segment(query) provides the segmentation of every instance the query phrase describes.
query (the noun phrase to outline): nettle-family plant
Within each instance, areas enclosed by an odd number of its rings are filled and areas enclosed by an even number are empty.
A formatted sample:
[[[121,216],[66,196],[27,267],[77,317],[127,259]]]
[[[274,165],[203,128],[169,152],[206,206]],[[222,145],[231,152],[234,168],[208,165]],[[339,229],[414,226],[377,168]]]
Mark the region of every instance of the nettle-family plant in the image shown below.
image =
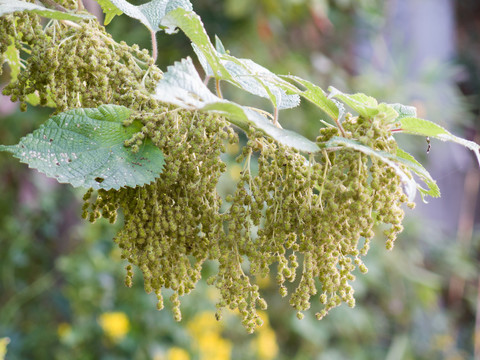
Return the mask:
[[[88,189],[84,196],[83,216],[92,222],[103,216],[113,224],[121,210],[125,222],[115,239],[128,263],[125,283],[131,287],[134,265],[143,272],[145,290],[157,294],[159,310],[163,308],[162,289],[173,289],[171,300],[175,319],[181,319],[179,298],[194,289],[205,261],[216,261],[219,270],[206,281],[219,290],[217,319],[225,307],[237,309],[246,328],[251,331],[262,322],[256,311],[268,307],[254,279],[268,275],[273,266],[281,297],[289,295],[289,302],[301,318],[315,295],[324,308],[315,315],[320,319],[343,302],[354,307],[353,270],[368,271],[361,258],[366,255],[377,225],[383,224],[387,250],[392,248],[396,237],[402,231],[403,205],[413,207],[415,195],[438,197],[440,193],[435,182],[421,164],[399,147],[393,135],[405,133],[460,143],[480,155],[478,144],[457,137],[438,125],[417,117],[415,108],[399,104],[386,104],[364,94],[346,94],[332,87],[325,91],[308,81],[292,75],[276,75],[249,59],[237,58],[229,53],[217,37],[213,46],[189,0],[154,0],[138,7],[123,0],[97,0],[106,14],[106,22],[123,13],[140,21],[151,31],[153,53],[116,41],[95,18],[84,10],[81,0],[42,0],[42,4],[17,0],[0,0],[0,63],[9,63],[11,80],[3,91],[25,111],[28,104],[53,107],[56,111],[39,129],[21,139],[17,145],[1,145],[0,150],[10,152],[22,162],[61,182]],[[190,57],[175,63],[163,73],[156,65],[156,32],[173,33],[179,29],[189,38],[206,77],[202,80]],[[314,104],[329,118],[314,141],[280,126],[280,110],[298,106],[302,98]],[[227,145],[239,143],[238,131],[243,131],[248,139],[237,160],[244,165],[234,193],[222,199],[217,190],[219,178],[227,167],[221,156]],[[221,82],[227,82],[247,92],[268,99],[272,105],[270,111],[239,104],[222,97]],[[251,169],[254,161],[259,171]]]

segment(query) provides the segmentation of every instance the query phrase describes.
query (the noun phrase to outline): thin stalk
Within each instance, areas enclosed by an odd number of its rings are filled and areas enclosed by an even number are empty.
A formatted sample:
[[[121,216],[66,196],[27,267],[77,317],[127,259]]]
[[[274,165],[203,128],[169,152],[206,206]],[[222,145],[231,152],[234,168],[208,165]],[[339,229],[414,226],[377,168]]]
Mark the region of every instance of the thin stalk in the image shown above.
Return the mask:
[[[324,188],[325,180],[326,180],[326,176],[329,165],[331,165],[328,155],[325,149],[321,151],[322,152],[325,159],[324,170],[321,188],[320,187],[319,194],[317,200],[317,206],[321,206],[320,207],[323,212],[322,196]]]
[[[279,116],[279,112],[278,107],[275,106],[274,109],[273,123],[276,127],[281,128],[282,128],[278,121]]]
[[[68,12],[67,9],[60,5],[55,2],[56,1],[50,0],[41,0],[41,2],[50,7],[52,7],[56,10],[63,12]]]
[[[347,137],[344,135],[346,135],[345,131],[338,118],[336,118],[335,121],[336,124],[342,134],[343,137]]]
[[[311,183],[311,178],[312,168],[314,164],[314,157],[312,153],[309,153],[309,164],[307,176],[309,186],[311,189],[312,184]],[[309,209],[311,209],[312,205],[312,190],[309,191],[309,196],[308,201]]]
[[[217,96],[222,99],[223,99],[223,96],[220,85],[220,79],[216,78],[215,80],[216,90]]]
[[[155,31],[151,31],[151,35],[152,49],[152,57],[154,61],[155,64],[157,59],[158,53],[157,46],[156,33]]]
[[[61,23],[68,26],[73,27],[71,28],[81,29],[81,26],[78,24],[69,20],[60,20]]]

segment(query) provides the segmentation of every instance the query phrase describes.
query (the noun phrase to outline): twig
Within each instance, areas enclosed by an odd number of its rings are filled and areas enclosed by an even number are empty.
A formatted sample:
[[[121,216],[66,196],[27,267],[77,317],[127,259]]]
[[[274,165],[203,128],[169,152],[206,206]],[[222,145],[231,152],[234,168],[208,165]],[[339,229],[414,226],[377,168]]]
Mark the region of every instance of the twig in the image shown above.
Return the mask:
[[[81,27],[80,25],[76,23],[69,20],[61,20],[61,23],[68,26],[78,29],[82,28]]]
[[[40,0],[41,2],[50,7],[52,7],[57,10],[63,12],[68,12],[68,10],[62,6],[56,3],[55,1],[51,0]]]
[[[342,125],[341,124],[338,118],[336,118],[334,119],[337,126],[342,134],[343,137],[346,137],[346,135]]]
[[[154,61],[155,64],[156,62],[158,53],[157,46],[156,33],[155,31],[151,31],[152,50],[152,57]]]
[[[223,99],[223,96],[220,85],[220,81],[217,77],[215,80],[216,90],[217,96],[222,99]]]

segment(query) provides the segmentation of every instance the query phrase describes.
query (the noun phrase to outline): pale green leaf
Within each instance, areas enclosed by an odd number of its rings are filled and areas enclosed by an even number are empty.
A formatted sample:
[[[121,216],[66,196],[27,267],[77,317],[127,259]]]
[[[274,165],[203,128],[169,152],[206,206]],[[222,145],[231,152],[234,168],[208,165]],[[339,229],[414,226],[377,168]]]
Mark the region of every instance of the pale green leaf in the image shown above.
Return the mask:
[[[417,174],[428,187],[428,189],[423,188],[417,184],[417,188],[418,188],[422,195],[428,195],[434,197],[440,197],[441,193],[435,181],[424,167],[410,154],[399,148],[398,147],[395,160],[401,163],[406,166],[410,170]]]
[[[238,105],[237,103],[223,101],[209,104],[205,106],[200,110],[205,111],[211,111],[222,114],[234,124],[246,130],[250,126],[261,131],[281,144],[306,153],[315,153],[320,151],[320,150],[316,143],[293,131],[277,127],[260,112],[259,112],[254,109]]]
[[[341,119],[344,114],[344,108],[342,104],[335,100],[328,98],[323,90],[319,87],[308,81],[296,76],[288,75],[284,75],[283,78],[290,79],[296,82],[306,88],[304,91],[300,90],[295,87],[290,90],[295,92],[318,107],[334,120],[336,121]]]
[[[329,98],[333,97],[339,99],[347,105],[354,110],[360,115],[366,118],[372,118],[379,113],[378,104],[377,100],[374,98],[361,93],[352,94],[348,94],[344,93],[337,89],[332,86],[328,87],[329,94]]]
[[[96,0],[97,2],[101,7],[105,15],[104,25],[108,25],[114,17],[123,14],[123,12],[109,0]]]
[[[174,24],[165,23],[161,22],[168,13],[178,8],[182,8],[188,10],[192,10],[192,3],[188,0],[153,0],[147,3],[137,6],[132,4],[125,0],[97,0],[106,14],[106,19],[105,23],[108,24],[115,15],[119,15],[123,13],[130,17],[138,20],[146,26],[150,31],[155,32],[163,29],[168,33],[173,33],[178,25]]]
[[[218,80],[227,81],[244,90],[255,95],[269,99],[273,104],[275,108],[282,109],[292,108],[298,106],[300,100],[298,95],[294,94],[289,94],[282,88],[289,85],[285,81],[265,68],[249,59],[243,59],[234,57],[228,54],[223,45],[218,37],[216,37],[216,47],[213,46],[206,32],[203,24],[199,16],[193,12],[186,11],[180,8],[171,12],[162,20],[162,24],[172,26],[178,26],[192,42],[192,46],[207,76],[216,78]]]
[[[10,70],[10,75],[11,81],[15,81],[17,78],[20,72],[21,67],[19,50],[16,48],[14,43],[13,42],[7,47],[7,51],[5,52],[6,62],[8,63]]]
[[[467,140],[456,136],[452,134],[448,131],[439,125],[427,120],[419,118],[413,117],[405,117],[400,119],[400,124],[401,128],[398,130],[410,134],[432,137],[439,139],[443,141],[449,141],[457,143],[462,145],[466,147],[474,152],[480,166],[480,145],[472,141]]]
[[[417,112],[415,107],[411,106],[404,105],[402,104],[396,103],[394,104],[388,104],[398,113],[398,117],[395,120],[397,121],[405,117],[417,117]]]
[[[193,64],[192,60],[189,57],[168,67],[162,78],[157,85],[154,96],[157,100],[176,105],[183,108],[191,110],[198,110],[210,103],[221,101],[226,101],[219,98],[211,92],[201,79]]]
[[[25,163],[50,177],[55,177],[60,183],[69,183],[73,186],[98,189],[118,189],[125,186],[132,187],[149,183],[160,175],[164,162],[163,154],[149,139],[145,140],[139,151],[135,153],[128,147],[124,147],[124,142],[141,129],[142,123],[136,122],[126,128],[123,123],[130,115],[131,111],[123,106],[111,105],[103,105],[92,109],[73,109],[54,116],[38,129],[21,139],[17,145],[7,146],[0,146],[0,151],[8,151]]]
[[[378,113],[375,117],[375,118],[379,119],[384,123],[389,123],[393,121],[398,118],[399,114],[391,105],[383,103],[380,103],[377,108],[378,109]]]
[[[187,58],[168,67],[168,70],[157,85],[156,91],[154,97],[160,101],[173,104],[186,109],[218,113],[223,115],[233,124],[245,130],[251,126],[263,132],[280,143],[304,152],[318,152],[319,148],[314,142],[294,132],[276,127],[275,125],[258,110],[251,109],[221,98],[213,94],[203,82],[197,72],[191,59]]]
[[[216,51],[220,54],[225,55],[223,54],[228,54],[228,53],[220,39],[216,34],[215,36],[215,45]]]
[[[234,81],[227,79],[223,79],[231,82],[246,91],[252,94],[269,99],[277,109],[286,109],[295,107],[299,105],[300,99],[297,94],[288,94],[284,89],[290,85],[278,76],[274,74],[264,67],[256,63],[249,59],[236,58],[225,53],[222,57],[222,62]]]
[[[26,11],[34,13],[44,17],[53,19],[62,20],[67,20],[76,21],[88,19],[94,19],[94,15],[78,14],[68,12],[64,12],[52,9],[47,8],[42,5],[27,2],[19,0],[0,0],[0,16],[16,12],[21,12]]]
[[[393,169],[404,185],[404,191],[411,202],[415,197],[417,185],[413,178],[403,171],[395,161],[398,160],[394,155],[383,151],[377,151],[357,141],[340,137],[333,137],[332,139],[320,145],[323,148],[330,148],[343,147],[355,150],[380,160]]]
[[[198,50],[205,58],[206,63],[210,66],[212,73],[215,77],[220,77],[224,79],[229,78],[229,75],[227,71],[220,62],[217,52],[210,40],[206,32],[200,17],[195,13],[182,8],[178,8],[168,13],[162,20],[162,25],[172,28],[179,27],[191,41],[197,46]]]
[[[16,47],[14,43],[9,45],[5,54],[6,58],[6,62],[9,64],[10,70],[10,82],[16,81],[21,70],[20,53]],[[40,101],[39,96],[35,93],[26,95],[26,102],[34,106],[39,105]],[[49,95],[48,100],[46,105],[53,108],[56,107],[50,96]]]
[[[7,62],[10,68],[10,82],[16,81],[21,70],[20,53],[13,42],[9,45],[5,54],[6,58],[6,62]],[[39,96],[35,94],[30,94],[26,97],[26,101],[33,106],[37,106],[40,102]]]

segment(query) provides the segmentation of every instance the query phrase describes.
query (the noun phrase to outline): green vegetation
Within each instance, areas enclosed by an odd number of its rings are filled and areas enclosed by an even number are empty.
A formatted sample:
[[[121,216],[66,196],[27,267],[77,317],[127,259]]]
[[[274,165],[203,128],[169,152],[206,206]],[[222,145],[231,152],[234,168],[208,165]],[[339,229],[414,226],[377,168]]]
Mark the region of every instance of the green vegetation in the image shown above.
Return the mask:
[[[135,269],[141,269],[145,291],[156,293],[158,310],[163,309],[163,295],[167,292],[175,320],[181,320],[180,297],[191,292],[203,275],[219,292],[215,317],[221,319],[224,307],[237,311],[249,333],[264,322],[260,312],[269,306],[256,281],[274,271],[279,292],[302,318],[314,301],[318,320],[342,303],[355,306],[353,282],[357,268],[362,274],[368,271],[364,261],[377,228],[382,227],[387,249],[392,249],[396,237],[403,229],[404,203],[413,209],[415,195],[437,197],[441,194],[435,182],[418,160],[400,148],[393,135],[403,133],[461,143],[480,157],[479,145],[455,136],[435,123],[417,117],[415,108],[399,104],[386,104],[362,93],[346,94],[332,87],[327,92],[308,81],[292,75],[278,75],[248,59],[233,57],[218,38],[214,46],[189,1],[155,1],[136,7],[123,0],[100,1],[109,21],[122,12],[144,23],[155,39],[159,32],[180,29],[189,38],[207,79],[202,80],[190,57],[174,63],[164,73],[155,65],[157,54],[155,45],[152,53],[116,40],[74,1],[63,0],[54,12],[24,1],[0,2],[0,60],[9,62],[11,79],[4,91],[26,111],[27,104],[53,107],[55,113],[41,126],[14,145],[0,147],[37,170],[64,183],[88,189],[84,195],[83,216],[92,223],[102,217],[114,224],[121,217],[124,223],[113,240],[120,249],[120,257],[128,261],[125,283],[131,288]],[[314,140],[280,126],[284,110],[297,107],[303,98],[313,104],[327,119]],[[269,101],[269,111],[225,99],[222,89],[224,82]],[[229,147],[239,147],[239,152],[231,152],[243,169],[227,197],[217,189],[229,165],[223,159]],[[100,323],[119,320],[127,333],[128,321],[121,317],[106,317]],[[45,26],[39,15],[51,19]],[[214,81],[214,93],[207,84]],[[112,342],[122,335],[110,336]]]

